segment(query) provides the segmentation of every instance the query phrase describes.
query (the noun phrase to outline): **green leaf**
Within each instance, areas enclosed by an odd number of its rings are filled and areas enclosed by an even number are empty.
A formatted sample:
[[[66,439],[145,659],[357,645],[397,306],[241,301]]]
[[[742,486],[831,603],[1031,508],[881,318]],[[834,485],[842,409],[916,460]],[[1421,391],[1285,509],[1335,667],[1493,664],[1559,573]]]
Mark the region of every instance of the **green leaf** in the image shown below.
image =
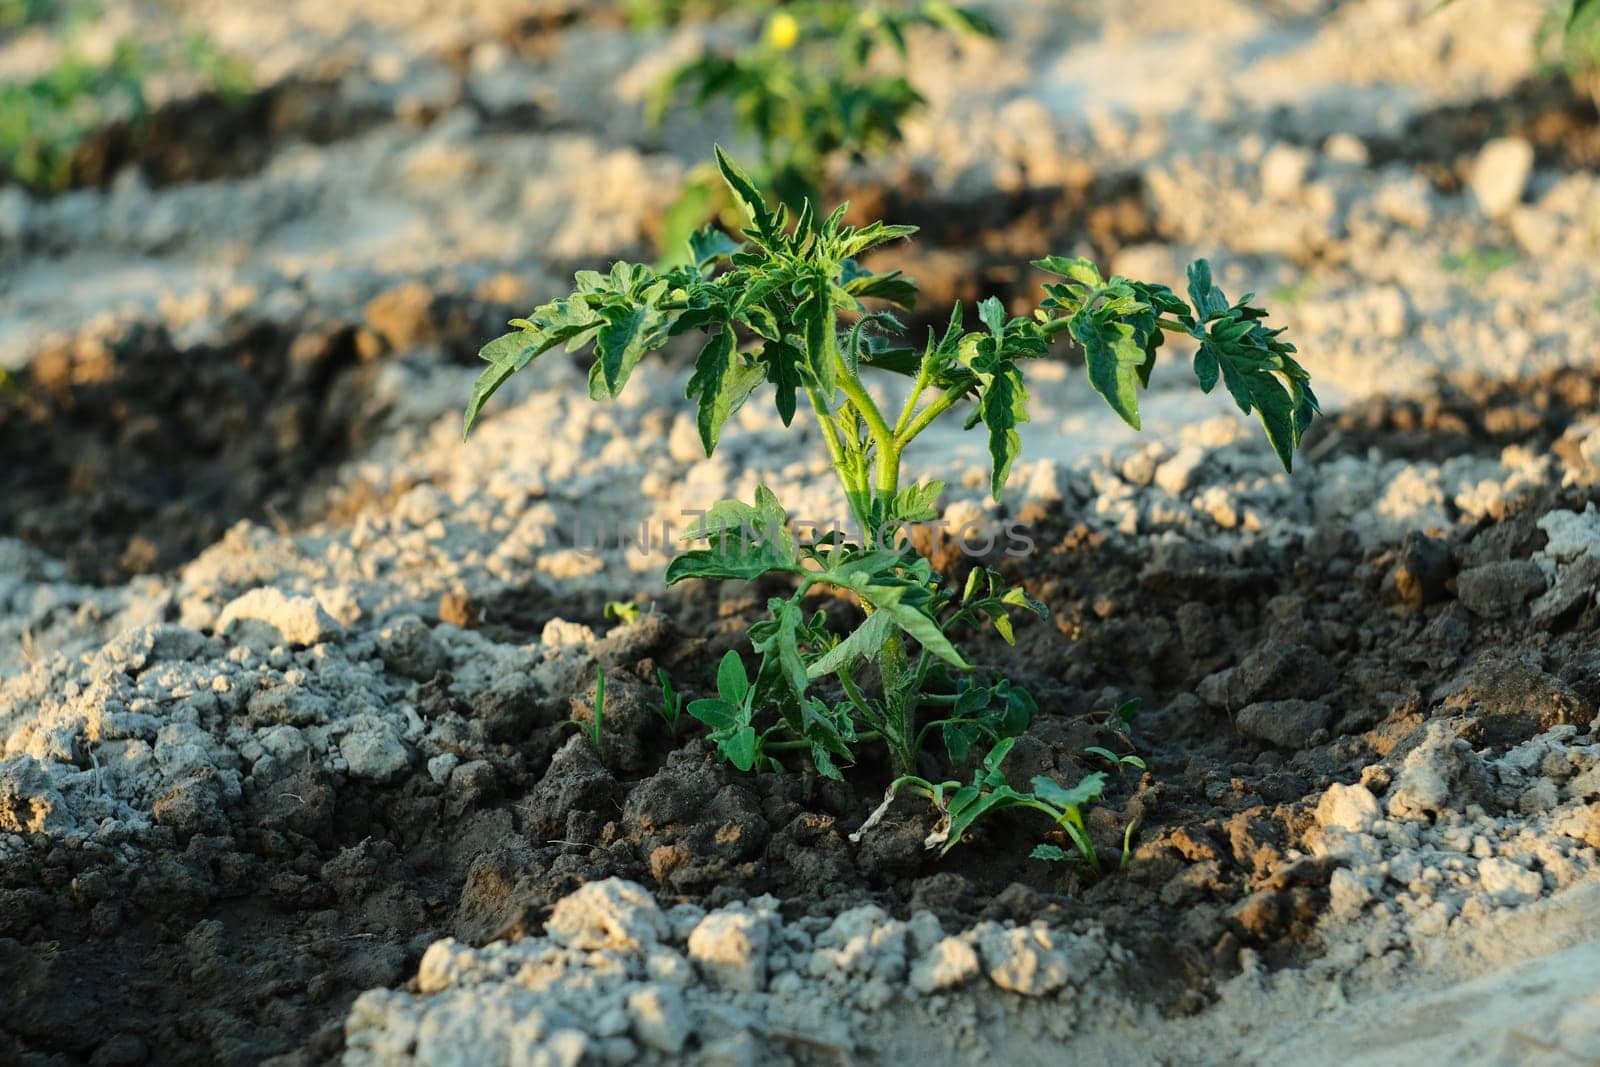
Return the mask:
[[[1033,266],[1046,273],[1070,279],[1092,290],[1099,289],[1103,283],[1099,270],[1093,262],[1087,259],[1053,256],[1033,261]]]
[[[669,729],[675,731],[678,719],[684,710],[682,699],[676,692],[672,684],[670,677],[665,669],[658,667],[656,673],[661,687],[662,699],[661,714]]]
[[[806,360],[802,365],[817,384],[817,388],[825,399],[832,399],[835,389],[835,370],[832,355],[834,345],[830,336],[834,328],[833,304],[826,295],[827,283],[822,279],[813,279],[809,287],[810,291],[797,310],[796,314],[804,329],[806,344]]]
[[[1242,411],[1259,415],[1270,444],[1286,470],[1292,470],[1293,453],[1319,409],[1305,370],[1291,357],[1295,347],[1279,339],[1280,329],[1268,329],[1263,323],[1266,310],[1248,305],[1249,296],[1232,306],[1212,283],[1209,265],[1202,259],[1190,267],[1190,291],[1200,322],[1188,321],[1185,329],[1200,342],[1193,364],[1202,391],[1210,392],[1220,378]]]
[[[469,434],[486,402],[512,375],[555,346],[563,343],[576,344],[600,325],[600,320],[582,297],[574,296],[541,306],[526,319],[512,321],[521,329],[492,340],[480,350],[479,357],[492,365],[478,377],[464,415],[463,439]]]
[[[954,647],[924,603],[906,602],[905,598],[913,589],[925,596],[925,591],[908,583],[890,584],[880,577],[858,569],[827,572],[825,580],[854,592],[877,611],[887,614],[897,627],[916,640],[928,651],[959,669],[970,670],[970,666]],[[894,553],[878,553],[882,556],[893,557]]]
[[[957,844],[976,821],[988,813],[1016,806],[1027,798],[1007,785],[1000,785],[963,807],[959,814],[955,813],[953,804],[949,835],[940,853],[946,853]]]
[[[863,252],[883,244],[911,236],[918,232],[917,226],[891,224],[875,221],[867,226],[843,236],[834,251],[837,258],[841,260],[854,258]]]
[[[1026,410],[1027,394],[1020,372],[1014,364],[1007,363],[996,369],[980,395],[978,414],[988,431],[989,452],[992,460],[991,493],[998,500],[1009,477],[1010,470],[1021,449],[1021,439],[1015,428],[1029,419]]]
[[[935,480],[924,483],[915,484],[900,490],[896,495],[889,514],[884,522],[926,522],[938,517],[937,504],[946,486],[943,481]]]
[[[1135,430],[1140,428],[1137,392],[1146,358],[1144,342],[1132,325],[1115,318],[1104,319],[1085,308],[1071,319],[1070,332],[1084,349],[1090,383],[1120,418]]]
[[[742,772],[748,772],[755,766],[760,750],[760,744],[755,729],[748,724],[738,728],[728,737],[719,741],[719,748],[723,755],[734,767]]]
[[[1584,29],[1589,28],[1600,30],[1600,0],[1573,0],[1564,29],[1564,33],[1570,42]]]
[[[1075,856],[1052,844],[1042,843],[1034,847],[1029,858],[1055,862],[1070,862],[1074,860]]]
[[[990,331],[994,336],[1001,336],[1004,332],[1007,316],[1004,306],[998,298],[992,296],[982,301],[978,306],[979,319]]]
[[[1102,772],[1094,772],[1084,776],[1076,785],[1069,789],[1047,777],[1037,776],[1032,781],[1034,795],[1039,799],[1065,812],[1072,812],[1098,800],[1103,792],[1107,776]]]
[[[715,227],[708,226],[698,230],[689,237],[689,245],[691,257],[696,266],[702,268],[728,258],[745,247],[743,243],[734,239]]]
[[[608,396],[614,398],[619,394],[634,367],[646,352],[646,328],[652,315],[650,309],[642,305],[605,307],[600,313],[605,322],[596,336],[596,369],[603,391],[595,394],[596,375],[591,374],[591,396],[597,399]]]
[[[521,330],[498,337],[481,348],[478,356],[491,364],[476,380],[463,420],[463,441],[469,435],[485,403],[513,374],[550,347],[536,331]]]
[[[1007,737],[996,743],[986,755],[983,761],[983,770],[992,776],[998,774],[999,768],[1015,744],[1015,737]]]
[[[775,397],[777,410],[784,425],[790,425],[796,411],[796,392],[803,384],[799,365],[804,356],[797,348],[783,341],[767,341],[763,348],[762,357],[765,368],[766,379],[775,387]]]
[[[781,243],[782,235],[777,226],[775,215],[767,208],[763,195],[749,176],[719,145],[714,148],[717,165],[724,179],[744,207],[754,226],[758,237],[770,248]]]
[[[863,274],[849,280],[844,286],[846,292],[855,297],[880,299],[908,310],[915,309],[918,293],[915,282],[904,276],[898,270],[885,274]]]
[[[746,363],[735,349],[735,339],[731,328],[724,328],[704,345],[697,359],[694,371],[686,386],[686,396],[697,398],[697,429],[707,457],[712,455],[718,442],[721,430],[730,417],[740,408],[764,376],[764,368]]]
[[[758,486],[754,506],[735,501],[721,501],[684,534],[685,542],[706,541],[708,548],[687,551],[673,558],[666,569],[666,579],[669,585],[688,578],[735,579],[749,580],[772,571],[797,573],[802,569],[792,533],[788,528],[787,515],[768,487]]]
[[[1213,284],[1213,277],[1209,262],[1203,258],[1192,263],[1188,269],[1188,288],[1191,301],[1201,322],[1206,322],[1216,316],[1227,313],[1229,303],[1222,291]]]
[[[893,627],[892,619],[888,614],[880,612],[868,616],[863,624],[808,666],[806,672],[809,679],[814,680],[849,669],[861,661],[874,659],[881,650]]]
[[[800,630],[804,622],[800,606],[794,601],[775,598],[768,602],[777,626],[769,637],[755,642],[755,647],[765,655],[776,660],[783,677],[796,698],[804,698],[809,681],[807,669],[800,652]]]
[[[741,708],[724,700],[713,698],[690,701],[686,709],[689,715],[716,731],[730,731],[738,726],[742,712]]]
[[[1196,352],[1194,359],[1194,371],[1203,392],[1210,393],[1219,379],[1221,371],[1218,355],[1214,346],[1202,345]]]
[[[717,674],[717,688],[723,699],[732,705],[741,705],[749,691],[749,684],[746,672],[741,659],[736,651],[729,650],[720,662]]]
[[[748,581],[774,571],[799,571],[794,554],[779,551],[769,543],[742,543],[738,533],[729,533],[726,539],[727,549],[691,550],[675,556],[668,565],[665,577],[668,585],[692,578]]]

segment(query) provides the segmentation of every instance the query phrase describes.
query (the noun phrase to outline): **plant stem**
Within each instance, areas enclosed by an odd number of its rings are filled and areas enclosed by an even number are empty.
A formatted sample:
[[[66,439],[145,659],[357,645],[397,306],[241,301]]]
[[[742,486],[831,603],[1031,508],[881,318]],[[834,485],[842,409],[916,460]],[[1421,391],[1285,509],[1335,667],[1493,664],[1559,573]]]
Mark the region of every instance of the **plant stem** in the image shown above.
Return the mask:
[[[765,751],[791,751],[810,750],[812,742],[804,740],[790,740],[765,743],[763,747]],[[856,735],[856,741],[873,741],[881,739],[881,735],[875,731],[864,731]]]
[[[951,407],[961,398],[962,394],[960,390],[950,390],[938,397],[897,433],[897,444],[902,448],[913,440],[939,416]]]

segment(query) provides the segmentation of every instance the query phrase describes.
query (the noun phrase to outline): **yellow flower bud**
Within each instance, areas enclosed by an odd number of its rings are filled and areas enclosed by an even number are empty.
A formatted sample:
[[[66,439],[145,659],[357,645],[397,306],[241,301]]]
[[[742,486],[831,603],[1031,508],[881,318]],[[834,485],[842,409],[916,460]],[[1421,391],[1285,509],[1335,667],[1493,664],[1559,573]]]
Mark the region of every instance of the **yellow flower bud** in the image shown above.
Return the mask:
[[[769,44],[780,50],[788,50],[797,43],[800,33],[799,23],[793,16],[785,12],[779,12],[772,16],[766,27],[766,37]]]

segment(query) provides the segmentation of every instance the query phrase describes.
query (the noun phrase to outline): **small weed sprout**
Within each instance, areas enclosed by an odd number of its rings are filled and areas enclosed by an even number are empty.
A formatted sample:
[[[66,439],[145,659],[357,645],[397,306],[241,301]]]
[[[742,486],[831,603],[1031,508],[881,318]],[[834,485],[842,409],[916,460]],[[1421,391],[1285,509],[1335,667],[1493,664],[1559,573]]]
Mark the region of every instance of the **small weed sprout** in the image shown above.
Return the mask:
[[[574,727],[587,738],[597,755],[603,755],[603,728],[605,709],[605,673],[603,668],[598,667],[590,717],[586,722],[581,716],[581,706],[575,698],[572,702],[572,715],[567,721],[559,724],[561,728]]]
[[[661,687],[662,702],[659,710],[671,733],[676,733],[678,723],[685,708],[684,698],[676,692],[669,676],[664,668],[657,668],[657,677]]]
[[[602,752],[603,726],[605,706],[605,671],[601,667],[597,672],[592,721],[589,732],[589,738],[597,754]]]
[[[613,621],[628,625],[637,622],[642,615],[643,609],[636,603],[624,601],[609,601],[604,605],[603,616],[606,621]]]
[[[938,420],[960,416],[987,435],[993,496],[999,498],[1021,448],[1018,427],[1028,419],[1024,366],[1066,337],[1083,348],[1089,383],[1132,428],[1140,425],[1138,402],[1168,332],[1194,340],[1193,367],[1203,392],[1222,384],[1241,410],[1258,415],[1285,469],[1318,408],[1305,371],[1250,297],[1231,303],[1216,286],[1205,260],[1190,267],[1187,300],[1163,286],[1103,275],[1087,260],[1050,257],[1034,265],[1052,277],[1035,312],[1013,317],[993,298],[978,305],[979,329],[969,329],[958,304],[944,329],[913,346],[887,306],[912,307],[917,286],[898,272],[866,271],[856,256],[914,232],[908,226],[845,226],[843,207],[822,219],[806,204],[793,224],[719,148],[718,168],[752,223],[739,240],[709,228],[691,238],[690,262],[667,271],[620,262],[607,273],[579,272],[573,293],[540,307],[481,350],[486,363],[464,414],[468,433],[487,401],[509,377],[552,349],[594,347],[588,390],[595,400],[617,397],[645,354],[690,331],[705,337],[687,387],[705,453],[713,454],[725,425],[761,386],[770,386],[781,422],[790,425],[802,402],[811,408],[855,525],[856,537],[838,529],[803,542],[773,491],[758,486],[753,503],[723,500],[688,533],[695,547],[672,558],[665,578],[753,581],[771,573],[789,576],[795,592],[768,600],[768,615],[749,629],[757,666],[752,676],[737,651],[726,654],[717,671],[715,696],[687,703],[687,714],[708,726],[718,752],[740,770],[780,770],[791,753],[808,759],[820,775],[837,779],[863,745],[882,746],[900,788],[927,794],[950,821],[940,844],[954,846],[978,817],[1010,806],[1048,813],[1090,866],[1098,866],[1079,811],[1099,798],[1106,776],[1096,771],[1071,789],[1041,777],[1026,794],[1007,786],[999,763],[1037,711],[1025,689],[976,669],[956,644],[972,627],[989,627],[1011,642],[1013,611],[1045,616],[1045,607],[986,568],[975,568],[961,590],[948,588],[927,559],[889,531],[935,518],[943,482],[903,480],[902,459],[910,443]],[[918,761],[936,744],[952,768],[987,750],[979,775],[967,786],[917,777]],[[847,594],[862,610],[857,626],[841,635],[804,602],[813,590]],[[872,375],[899,375],[910,382],[902,410],[885,412],[866,386]],[[1134,704],[1115,713],[1125,724]]]

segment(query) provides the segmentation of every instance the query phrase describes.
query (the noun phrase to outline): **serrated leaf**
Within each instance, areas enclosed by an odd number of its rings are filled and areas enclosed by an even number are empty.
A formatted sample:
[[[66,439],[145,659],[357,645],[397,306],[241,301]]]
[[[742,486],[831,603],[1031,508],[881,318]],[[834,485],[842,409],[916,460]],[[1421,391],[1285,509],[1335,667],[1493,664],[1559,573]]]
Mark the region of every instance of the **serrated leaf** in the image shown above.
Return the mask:
[[[896,494],[890,514],[884,518],[886,522],[908,522],[913,523],[930,521],[938,516],[937,503],[945,488],[944,481],[934,480],[929,482],[915,484],[902,489]]]
[[[709,547],[681,553],[671,560],[665,572],[668,585],[690,578],[749,580],[772,571],[797,573],[802,569],[792,532],[788,528],[786,513],[767,486],[757,486],[755,505],[730,500],[719,502],[685,532],[683,540],[690,542],[705,540]]]
[[[543,338],[536,332],[521,330],[498,337],[481,348],[478,356],[492,364],[477,377],[463,419],[463,441],[469,435],[488,399],[515,373],[551,346],[543,343]]]
[[[954,647],[935,620],[923,606],[905,601],[906,593],[913,587],[907,584],[885,584],[861,570],[829,571],[828,580],[842,588],[850,589],[872,606],[874,611],[887,614],[896,626],[920,643],[925,649],[959,669],[971,669],[967,662]],[[883,556],[893,557],[893,553],[878,553]]]
[[[919,231],[917,226],[889,224],[881,222],[874,222],[841,238],[835,251],[836,257],[842,260],[854,258],[863,252],[883,244],[911,236]]]
[[[994,336],[1001,336],[1004,332],[1007,316],[1004,306],[998,298],[992,296],[979,303],[978,308],[979,319],[989,330]]]
[[[692,260],[696,266],[703,268],[720,260],[728,258],[745,247],[743,243],[734,239],[719,229],[707,226],[691,234],[688,241]]]
[[[797,309],[797,317],[803,326],[806,342],[805,362],[801,365],[815,382],[817,388],[824,398],[832,400],[835,389],[835,370],[831,356],[834,347],[829,336],[835,326],[832,305],[825,295],[826,281],[816,280],[808,286],[809,292]]]
[[[881,650],[893,627],[892,619],[888,614],[880,612],[868,616],[862,625],[848,635],[831,649],[808,666],[806,672],[811,681],[852,667],[857,663],[875,658]]]
[[[831,755],[824,745],[818,744],[813,744],[810,750],[813,765],[822,777],[836,781],[843,781],[843,774],[836,766]]]
[[[844,284],[845,291],[854,297],[873,298],[886,301],[907,310],[914,310],[919,292],[914,281],[897,271],[885,274],[864,274],[854,278]]]
[[[731,416],[737,412],[764,376],[764,368],[746,363],[735,348],[735,338],[731,329],[725,328],[704,345],[697,358],[694,371],[687,384],[686,396],[697,399],[697,429],[706,455],[711,457],[718,442],[721,430]]]
[[[992,463],[991,490],[993,497],[998,500],[1009,477],[1010,470],[1021,449],[1021,439],[1015,427],[1029,419],[1026,410],[1027,395],[1020,371],[1012,364],[1006,363],[996,370],[980,394],[978,415],[988,431],[988,445]]]
[[[1069,331],[1084,349],[1090,383],[1119,417],[1132,428],[1139,429],[1138,390],[1142,368],[1148,358],[1142,339],[1131,325],[1116,318],[1103,319],[1086,308],[1072,318]]]
[[[1030,854],[1030,858],[1055,862],[1069,862],[1074,858],[1058,846],[1046,843],[1041,843],[1034,848]]]
[[[778,228],[776,216],[768,209],[761,192],[746,172],[718,145],[714,149],[717,166],[727,184],[744,207],[759,237],[771,248],[781,242],[782,235]]]
[[[1191,301],[1201,322],[1207,322],[1214,316],[1226,313],[1229,307],[1227,299],[1220,289],[1215,286],[1209,261],[1201,259],[1191,264],[1188,270],[1188,289]]]
[[[775,599],[768,601],[776,626],[771,635],[755,644],[756,648],[778,663],[781,674],[795,697],[803,700],[810,680],[800,651],[800,630],[804,622],[800,607],[794,601]]]
[[[488,343],[479,352],[480,358],[492,364],[477,379],[463,418],[463,439],[469,434],[487,400],[515,373],[557,345],[582,343],[588,333],[600,326],[600,320],[582,297],[573,296],[541,306],[526,319],[512,320],[511,324],[520,328]]]
[[[784,426],[790,425],[796,411],[796,392],[803,385],[799,365],[804,355],[792,345],[781,341],[768,341],[763,347],[762,356],[766,379],[774,386],[776,407]]]
[[[1033,261],[1032,265],[1044,272],[1069,279],[1092,290],[1100,288],[1103,283],[1102,276],[1094,263],[1088,259],[1051,256],[1043,259]]]

